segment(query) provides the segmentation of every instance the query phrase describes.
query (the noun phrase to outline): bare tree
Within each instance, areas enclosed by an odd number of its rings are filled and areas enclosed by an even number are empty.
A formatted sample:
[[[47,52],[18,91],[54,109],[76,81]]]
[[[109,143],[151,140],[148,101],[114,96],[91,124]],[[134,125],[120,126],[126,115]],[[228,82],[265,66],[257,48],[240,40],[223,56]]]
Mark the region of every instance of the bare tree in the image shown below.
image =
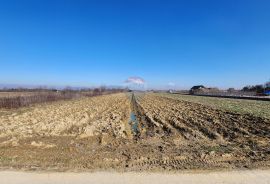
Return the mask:
[[[270,79],[269,81],[265,83],[266,88],[267,87],[270,87]]]
[[[270,90],[270,79],[269,81],[265,83],[265,88],[266,90]]]

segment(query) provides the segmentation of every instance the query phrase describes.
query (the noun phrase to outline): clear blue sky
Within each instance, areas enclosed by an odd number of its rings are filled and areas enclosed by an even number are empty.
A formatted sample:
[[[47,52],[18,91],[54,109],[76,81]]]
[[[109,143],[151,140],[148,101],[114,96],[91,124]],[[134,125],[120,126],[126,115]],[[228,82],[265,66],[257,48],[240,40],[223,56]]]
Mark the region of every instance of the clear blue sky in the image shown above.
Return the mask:
[[[23,84],[87,86],[104,84],[109,85],[121,85],[128,77],[139,76],[146,80],[149,87],[165,87],[170,83],[174,83],[178,87],[188,87],[198,84],[221,87],[241,87],[247,84],[258,84],[266,82],[270,77],[270,0],[183,0],[121,0],[83,0],[0,0],[0,84]]]

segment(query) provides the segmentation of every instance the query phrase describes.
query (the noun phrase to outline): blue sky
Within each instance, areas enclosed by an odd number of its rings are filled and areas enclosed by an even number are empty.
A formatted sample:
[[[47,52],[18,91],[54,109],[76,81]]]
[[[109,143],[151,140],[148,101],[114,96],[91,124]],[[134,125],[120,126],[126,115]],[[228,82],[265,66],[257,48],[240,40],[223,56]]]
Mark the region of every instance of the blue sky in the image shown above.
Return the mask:
[[[238,88],[248,84],[258,84],[263,83],[270,79],[270,0],[218,0],[188,0],[184,1],[170,0],[165,1],[153,0],[106,0],[50,0],[0,0],[0,84],[15,84],[75,86],[110,85],[122,85],[128,77],[138,76],[146,80],[148,88],[163,88],[174,83],[176,88],[185,88],[198,84],[223,88],[232,87]]]

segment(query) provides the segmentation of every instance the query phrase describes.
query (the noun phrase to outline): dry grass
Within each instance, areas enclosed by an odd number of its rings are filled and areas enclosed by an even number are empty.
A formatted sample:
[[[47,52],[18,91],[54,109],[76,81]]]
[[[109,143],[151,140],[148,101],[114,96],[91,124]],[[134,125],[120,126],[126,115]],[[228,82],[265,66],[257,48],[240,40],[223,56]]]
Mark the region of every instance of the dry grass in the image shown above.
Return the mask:
[[[46,102],[51,102],[61,100],[66,100],[78,98],[83,97],[89,97],[102,95],[107,94],[111,94],[120,92],[121,91],[116,89],[112,90],[101,90],[97,89],[84,91],[62,90],[64,91],[40,91],[30,92],[32,91],[24,92],[0,92],[0,108],[10,109],[15,108],[25,107],[34,104]]]
[[[20,96],[16,96],[14,95],[2,97],[0,99],[0,108],[8,108],[8,109],[12,108],[16,108],[28,106],[32,104],[45,102],[49,102],[53,101],[70,99],[74,98],[79,97],[79,94],[75,93],[67,93],[63,92],[59,93],[55,92],[44,92],[40,93],[34,93],[30,94],[24,93],[26,94],[20,94]]]
[[[11,97],[26,96],[30,96],[35,95],[38,93],[36,92],[0,92],[0,98],[7,97]]]

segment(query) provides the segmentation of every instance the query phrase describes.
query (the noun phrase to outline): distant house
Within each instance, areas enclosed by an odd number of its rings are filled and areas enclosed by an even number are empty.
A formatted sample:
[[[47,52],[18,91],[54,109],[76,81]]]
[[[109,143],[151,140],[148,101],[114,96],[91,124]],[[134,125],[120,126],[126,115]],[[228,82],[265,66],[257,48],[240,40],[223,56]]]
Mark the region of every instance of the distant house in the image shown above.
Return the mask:
[[[196,85],[198,86],[194,86],[190,89],[189,93],[191,94],[195,94],[194,93],[199,90],[206,89],[203,85]]]
[[[192,90],[196,90],[206,88],[202,85],[196,85],[198,86],[194,86],[190,89]]]

